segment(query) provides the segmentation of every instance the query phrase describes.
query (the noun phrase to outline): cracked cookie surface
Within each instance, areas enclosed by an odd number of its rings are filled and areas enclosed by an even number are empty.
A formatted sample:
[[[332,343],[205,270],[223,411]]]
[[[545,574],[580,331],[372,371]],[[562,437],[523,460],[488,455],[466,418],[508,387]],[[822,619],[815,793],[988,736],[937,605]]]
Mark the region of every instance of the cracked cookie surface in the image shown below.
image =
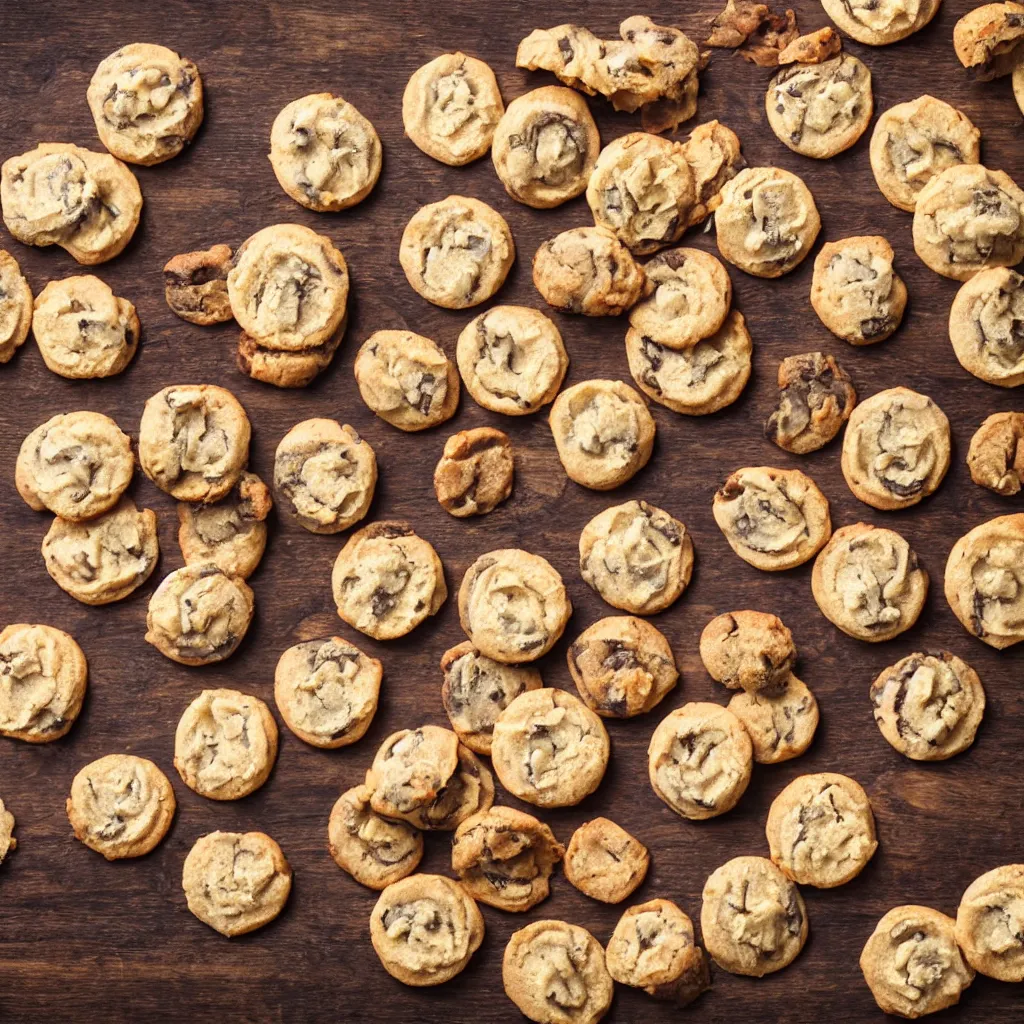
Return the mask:
[[[813,352],[784,358],[780,364],[777,379],[780,391],[777,405],[765,420],[764,435],[781,448],[797,454],[805,454],[820,449],[834,438],[848,419],[856,402],[856,393],[850,377],[833,357],[820,352]]]
[[[566,850],[564,869],[567,880],[584,894],[605,903],[617,903],[627,898],[644,881],[649,865],[648,849],[637,839],[610,819],[599,817],[586,822],[574,831]]]
[[[957,359],[968,372],[989,383],[1003,387],[1014,387],[1024,383],[1024,277],[1015,271],[1005,268],[992,268],[980,272],[960,287],[952,303],[949,320],[949,335]]]
[[[740,720],[752,740],[754,762],[761,764],[777,764],[801,755],[807,750],[813,740],[819,721],[819,711],[817,702],[809,688],[794,675],[790,674],[780,692],[762,693],[739,692],[730,699],[728,709]]]
[[[513,453],[510,438],[501,431],[491,427],[478,427],[458,432],[447,439],[441,458],[435,467],[433,479],[435,493],[441,506],[452,515],[460,518],[490,513],[511,495],[514,473]]]

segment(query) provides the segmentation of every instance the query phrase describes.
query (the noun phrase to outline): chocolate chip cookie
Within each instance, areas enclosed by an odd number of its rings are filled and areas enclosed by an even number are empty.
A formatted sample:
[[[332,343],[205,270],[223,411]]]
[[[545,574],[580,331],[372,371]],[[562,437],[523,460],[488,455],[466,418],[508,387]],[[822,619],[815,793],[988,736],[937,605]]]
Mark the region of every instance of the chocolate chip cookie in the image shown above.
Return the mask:
[[[573,834],[566,851],[564,868],[567,880],[583,893],[601,902],[614,904],[626,899],[644,881],[649,865],[649,854],[647,848],[631,834],[609,819],[600,817],[583,823]]]
[[[949,334],[956,357],[966,370],[986,382],[1003,387],[1014,387],[1024,383],[1024,278],[1016,271],[1004,268],[994,268],[981,271],[961,286],[950,307]]]
[[[820,449],[834,438],[848,419],[856,402],[856,392],[849,376],[833,357],[820,351],[785,358],[780,364],[777,378],[780,391],[777,405],[765,420],[764,435],[782,448],[797,454],[805,454]]]
[[[797,651],[790,631],[778,617],[773,614],[750,610],[742,610],[718,615],[703,628],[699,644],[699,654],[706,669],[713,679],[731,689],[742,689],[752,695],[774,696],[783,692],[786,688],[797,658]]]
[[[33,298],[31,290],[16,260],[6,251],[0,249],[0,364],[7,363],[27,338],[33,315]]]
[[[1024,864],[1007,864],[986,872],[973,881],[964,892],[956,915],[955,938],[970,966],[982,974],[1007,982],[1019,982],[1024,980],[1024,871]]]
[[[972,480],[977,484],[1002,495],[1014,495],[1020,491],[1024,477],[1024,412],[1004,412],[990,415],[972,436],[967,457],[967,462]]]
[[[742,155],[740,140],[733,131],[716,119],[697,126],[683,144],[684,152],[694,177],[696,201],[690,212],[689,223],[691,227],[705,222],[721,203],[721,191],[725,184],[747,165]]]
[[[776,764],[799,756],[807,750],[813,740],[819,721],[819,711],[817,702],[810,690],[800,679],[790,673],[780,691],[767,693],[738,692],[731,699],[727,707],[741,722],[752,740],[754,762],[761,764]]]
[[[166,301],[172,312],[182,319],[203,326],[229,321],[233,318],[227,287],[227,277],[232,265],[233,253],[228,245],[218,244],[206,250],[199,250],[176,255],[167,262],[163,269]]]
[[[1021,46],[1024,41],[1024,5],[1013,2],[1001,2],[982,5],[971,10],[957,21],[953,30],[954,49],[959,60],[977,81],[986,81],[1010,74],[1022,52]]]
[[[434,488],[439,503],[452,515],[461,518],[489,513],[511,495],[514,473],[514,465],[511,441],[505,433],[492,427],[478,427],[462,431],[448,438],[434,472]]]
[[[898,42],[927,25],[938,11],[942,0],[874,0],[821,0],[825,12],[842,31],[857,41],[868,45],[879,46]]]

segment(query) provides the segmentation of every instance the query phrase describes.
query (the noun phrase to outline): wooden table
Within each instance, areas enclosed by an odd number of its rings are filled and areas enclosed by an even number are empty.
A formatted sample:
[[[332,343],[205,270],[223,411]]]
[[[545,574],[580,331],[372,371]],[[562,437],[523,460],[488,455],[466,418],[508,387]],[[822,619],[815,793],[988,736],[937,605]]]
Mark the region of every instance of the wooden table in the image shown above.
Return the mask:
[[[507,217],[521,255],[497,300],[539,306],[529,266],[541,240],[591,219],[583,198],[544,213],[509,200],[486,158],[462,170],[435,164],[403,137],[399,97],[410,72],[440,52],[460,48],[492,63],[507,100],[552,79],[513,68],[516,43],[535,26],[575,20],[609,35],[634,6],[481,1],[438,8],[410,0],[354,2],[66,3],[37,0],[0,7],[0,159],[52,140],[100,149],[84,93],[97,62],[120,45],[136,40],[166,43],[198,62],[208,96],[207,118],[193,146],[179,159],[137,172],[146,203],[140,228],[125,253],[96,272],[137,306],[144,335],[137,359],[121,377],[74,383],[49,373],[32,341],[0,374],[0,623],[42,620],[72,632],[90,660],[90,691],[84,712],[67,739],[40,748],[0,739],[0,793],[17,818],[19,849],[0,870],[0,1021],[325,1020],[449,1022],[521,1020],[499,982],[502,953],[510,933],[530,920],[552,916],[583,924],[605,943],[624,907],[597,905],[556,875],[551,898],[521,917],[485,908],[487,939],[462,976],[432,991],[405,988],[385,974],[369,944],[367,920],[376,897],[337,868],[326,850],[326,820],[337,793],[359,782],[379,742],[397,728],[447,722],[439,698],[439,657],[461,638],[454,601],[403,641],[381,644],[352,632],[335,615],[328,579],[343,538],[315,536],[276,515],[266,558],[253,578],[257,618],[240,650],[222,665],[191,670],[168,661],[142,640],[148,598],[160,577],[181,565],[173,501],[137,472],[130,494],[159,514],[162,561],[152,579],[128,600],[103,608],[85,608],[57,589],[45,572],[38,547],[50,521],[21,502],[12,483],[22,437],[52,414],[81,408],[106,412],[135,437],[145,398],[169,383],[215,382],[234,390],[254,423],[251,468],[269,480],[277,441],[297,420],[323,415],[353,424],[378,452],[381,474],[370,518],[405,518],[438,548],[453,591],[473,558],[489,549],[519,545],[547,557],[563,574],[576,610],[561,644],[539,663],[548,684],[572,688],[564,660],[567,642],[610,609],[581,580],[576,562],[579,530],[600,509],[635,496],[660,504],[687,523],[697,550],[695,580],[681,601],[654,620],[671,641],[682,671],[681,685],[652,715],[609,725],[614,753],[601,789],[578,807],[543,815],[563,842],[582,821],[605,813],[636,834],[652,850],[652,869],[633,900],[671,897],[696,920],[706,875],[733,855],[767,853],[763,828],[770,800],[793,777],[821,769],[849,773],[866,787],[875,808],[881,847],[861,877],[836,891],[806,890],[811,939],[792,967],[760,981],[715,972],[714,986],[688,1014],[700,1020],[817,1022],[882,1020],[856,966],[860,949],[884,911],[914,901],[953,914],[968,882],[998,864],[1024,859],[1022,650],[997,653],[964,632],[940,593],[944,562],[954,539],[984,520],[1022,507],[971,484],[964,462],[968,441],[984,415],[1021,406],[1020,395],[988,386],[960,369],[947,338],[947,313],[957,286],[926,269],[912,251],[911,217],[889,206],[874,185],[866,137],[837,159],[819,163],[790,153],[766,127],[762,101],[770,73],[717,50],[703,76],[698,122],[718,117],[738,132],[750,164],[777,164],[805,176],[823,216],[821,240],[879,232],[891,240],[911,297],[906,321],[891,341],[857,350],[828,334],[808,305],[812,259],[780,281],[761,281],[732,270],[737,306],[746,315],[755,345],[753,378],[739,402],[717,416],[689,419],[653,405],[659,435],[650,465],[614,495],[587,491],[566,480],[543,415],[517,420],[489,414],[464,395],[456,419],[422,435],[403,434],[373,416],[358,397],[351,370],[358,344],[376,328],[408,328],[436,339],[449,352],[472,313],[440,311],[411,292],[396,259],[402,227],[419,206],[455,192],[480,197]],[[698,634],[711,615],[743,606],[781,613],[800,645],[799,673],[821,701],[822,725],[808,754],[781,766],[759,768],[735,811],[706,823],[685,822],[659,801],[646,780],[646,743],[663,714],[689,700],[727,700],[697,658]],[[285,392],[250,381],[234,365],[235,325],[204,329],[176,320],[163,301],[161,268],[170,255],[218,242],[235,245],[264,225],[298,221],[332,237],[349,262],[355,287],[348,335],[329,372],[305,391]],[[920,623],[895,641],[873,646],[844,637],[821,616],[810,593],[810,564],[786,573],[762,574],[733,555],[711,517],[711,495],[730,470],[760,464],[804,468],[829,496],[835,526],[866,520],[904,532],[933,579]],[[212,803],[186,789],[172,768],[173,731],[180,713],[202,687],[235,686],[271,701],[275,660],[293,642],[335,632],[356,642],[386,665],[381,707],[365,740],[337,752],[315,751],[283,729],[279,760],[267,786],[238,803]],[[953,423],[953,465],[939,492],[909,512],[877,513],[854,498],[841,477],[839,443],[806,457],[790,456],[761,437],[780,358],[818,348],[839,357],[863,397],[899,383],[932,395]],[[323,216],[301,209],[279,189],[266,158],[270,125],[285,103],[323,89],[342,94],[375,123],[385,146],[384,174],[370,198],[350,212]],[[987,686],[988,711],[974,747],[948,763],[917,764],[895,753],[873,724],[867,686],[882,668],[918,649],[949,649],[970,661]],[[969,0],[947,0],[933,25],[900,45],[878,49],[848,44],[872,69],[878,111],[928,91],[963,109],[983,131],[983,162],[1023,177],[1021,121],[1008,80],[972,85],[953,55],[950,32]],[[217,829],[263,829],[278,839],[296,873],[292,898],[278,922],[243,939],[225,940],[189,914],[180,887],[182,859],[198,835]],[[74,840],[63,808],[70,781],[84,763],[113,751],[153,758],[173,780],[180,810],[168,840],[143,860],[109,863]],[[432,467],[451,431],[485,423],[502,427],[517,446],[517,479],[513,499],[488,517],[460,522],[443,511],[432,494]],[[567,384],[602,375],[629,380],[621,320],[554,315],[572,357]],[[980,977],[947,1019],[995,1022],[1021,1019],[1021,990]],[[0,232],[37,293],[48,280],[79,272],[64,251],[25,248]],[[702,40],[715,2],[640,4],[643,11]],[[674,1022],[680,1012],[620,986],[609,1021]],[[638,119],[593,102],[604,141],[638,128]],[[429,836],[423,870],[450,873],[448,835]],[[793,2],[805,31],[828,23],[817,2]],[[714,250],[714,236],[694,231],[685,243]]]

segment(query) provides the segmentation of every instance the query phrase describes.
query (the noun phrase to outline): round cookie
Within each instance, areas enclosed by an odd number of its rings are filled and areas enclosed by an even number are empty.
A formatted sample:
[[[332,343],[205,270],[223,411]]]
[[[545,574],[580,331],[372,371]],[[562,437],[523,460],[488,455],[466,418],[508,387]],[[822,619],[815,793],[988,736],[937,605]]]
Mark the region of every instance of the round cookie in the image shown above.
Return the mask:
[[[492,427],[479,427],[458,432],[447,439],[441,458],[435,467],[433,479],[435,493],[441,506],[452,515],[461,518],[489,513],[508,498],[512,491],[514,464],[511,441],[505,433]]]
[[[983,716],[986,702],[985,692],[977,673],[961,659],[947,652],[932,654],[914,653],[887,668],[872,683],[870,693],[875,721],[886,740],[899,752],[916,762],[945,760],[960,753],[972,744]]]
[[[1013,495],[1019,493],[1024,479],[1024,413],[1016,412],[994,413],[986,419],[972,436],[966,461],[973,481],[979,485],[1002,495]]]
[[[614,822],[603,816],[586,822],[573,833],[565,854],[564,872],[568,881],[586,895],[601,902],[613,904],[623,901],[642,884],[649,866],[649,854],[647,848],[637,839]]]
[[[67,813],[76,837],[89,848],[103,855],[108,861],[143,856],[156,847],[166,835],[175,813],[176,803],[172,786],[166,776],[152,761],[131,755],[113,754],[94,761],[82,768],[72,781],[70,795],[66,802]]]
[[[227,277],[232,265],[233,253],[228,245],[218,244],[208,249],[179,254],[171,258],[163,268],[166,302],[173,313],[185,321],[205,326],[233,319],[227,287]]]
[[[771,694],[742,692],[736,693],[729,702],[728,709],[740,720],[751,739],[754,762],[761,764],[777,764],[799,756],[807,750],[813,740],[819,721],[819,709],[815,698],[806,684],[791,674],[780,692]]]
[[[991,268],[980,272],[961,286],[952,303],[949,321],[949,334],[957,360],[968,372],[989,383],[1003,387],[1014,387],[1024,384],[1024,277],[1015,271],[1005,268]]]
[[[460,52],[442,54],[416,70],[410,78],[403,93],[402,116],[405,133],[418,148],[432,158],[450,166],[463,166],[481,157],[490,149],[495,130],[505,110],[494,71],[484,62]]]
[[[381,174],[382,149],[379,137],[371,122],[342,97],[326,92],[306,95],[286,105],[275,119],[271,130],[269,158],[276,177],[283,190],[300,205],[318,212],[335,212],[354,206],[369,195]]]
[[[399,260],[410,286],[427,301],[446,309],[465,309],[492,298],[504,282],[515,259],[515,247],[510,229],[504,218],[490,206],[474,198],[451,195],[443,200],[421,207],[407,223],[402,236],[399,252]]]
[[[352,535],[337,557],[332,574],[332,590],[339,617],[358,630],[378,640],[395,639],[405,635],[440,609],[448,595],[441,561],[430,543],[417,536],[409,524],[399,521],[378,521],[364,527]]]
[[[1024,868],[1024,864],[1011,864],[1001,866],[984,873],[968,886],[963,895],[956,915],[955,938],[970,966],[984,975],[1008,982],[1024,982]]]
[[[0,364],[7,363],[27,338],[33,317],[33,298],[31,290],[16,260],[7,252],[0,248]]]
[[[976,81],[987,81],[1010,73],[1022,52],[1021,45],[1024,40],[1024,5],[1013,2],[988,3],[974,8],[958,20],[953,29],[953,45],[958,58]]]
[[[822,0],[822,5],[829,18],[845,33],[859,42],[869,45],[880,46],[898,42],[927,25],[938,11],[941,0],[839,0]]]
[[[765,420],[764,435],[783,449],[798,454],[806,454],[818,450],[833,439],[848,419],[856,402],[856,392],[849,376],[833,357],[819,351],[784,358],[780,364],[777,378],[780,391],[777,405]]]
[[[799,890],[771,860],[754,856],[740,856],[732,859],[714,871],[705,882],[702,895],[701,928],[706,949],[718,966],[733,974],[760,977],[788,966],[802,949],[808,935],[808,923],[805,905]]]
[[[741,610],[716,616],[703,628],[699,644],[699,654],[706,669],[713,679],[731,689],[742,689],[752,695],[777,696],[787,688],[798,655],[791,632],[778,617],[773,614],[749,610]]]
[[[583,97],[571,89],[555,86],[544,86],[518,97],[509,104],[493,132],[492,159],[498,177],[512,198],[531,207],[544,209],[558,206],[580,194],[587,188],[600,148],[598,129]]]
[[[600,718],[575,697],[563,690],[542,688],[523,692],[500,714],[493,730],[492,759],[494,770],[505,789],[523,801],[541,807],[565,807],[577,804],[597,788],[606,771],[610,750],[608,734]]]
[[[278,660],[274,678],[274,698],[279,712],[288,728],[303,741],[318,748],[335,749],[356,742],[365,734],[376,712],[382,675],[382,663],[338,637],[305,641],[288,648]]]

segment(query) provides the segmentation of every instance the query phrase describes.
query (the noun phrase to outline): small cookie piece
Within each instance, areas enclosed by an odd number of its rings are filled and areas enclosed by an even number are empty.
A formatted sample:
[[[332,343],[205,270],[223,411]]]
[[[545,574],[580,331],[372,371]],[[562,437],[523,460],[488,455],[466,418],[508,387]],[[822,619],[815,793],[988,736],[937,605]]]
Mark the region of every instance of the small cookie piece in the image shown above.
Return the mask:
[[[225,497],[237,484],[248,460],[251,426],[244,409],[231,391],[214,385],[169,385],[146,401],[139,427],[139,460],[144,473],[161,489],[181,501],[209,503]]]
[[[670,645],[662,633],[647,621],[631,616],[610,616],[602,619],[588,627],[568,648],[567,657],[569,670],[580,696],[590,709],[604,717],[627,718],[651,711],[675,686],[679,675]]]
[[[788,966],[803,948],[809,930],[805,904],[799,890],[772,861],[762,857],[740,856],[726,862],[708,877],[702,892],[701,929],[707,951],[719,966],[733,974],[760,977]]]
[[[303,741],[318,748],[335,749],[356,742],[365,734],[376,712],[382,676],[382,664],[339,637],[332,637],[301,642],[287,649],[278,660],[274,678],[274,697],[278,710],[289,729]]]
[[[465,309],[492,298],[504,282],[515,259],[515,245],[507,222],[495,209],[476,199],[451,194],[443,200],[421,207],[406,224],[400,244],[399,260],[410,286],[427,301],[446,309]]]
[[[945,277],[965,281],[986,268],[1015,265],[1024,259],[1024,193],[1004,171],[989,169],[977,163],[951,166],[933,177],[921,191],[914,211],[913,236],[915,251],[928,268]]]
[[[930,908],[912,905],[894,907],[882,917],[862,950],[859,962],[866,982],[879,1007],[885,1012],[908,1018],[915,1018],[936,1012],[958,1003],[962,992],[974,981],[975,973],[965,960],[955,938],[953,919]]]
[[[332,589],[339,616],[351,626],[378,640],[393,639],[403,636],[440,609],[448,595],[441,561],[431,544],[417,535],[409,524],[399,521],[378,521],[364,527],[352,535],[337,557],[332,574]]]
[[[777,66],[781,52],[798,37],[799,32],[795,13],[791,10],[776,14],[766,4],[748,3],[743,0],[727,0],[725,8],[719,12],[711,22],[711,32],[704,44],[712,47],[734,49],[746,61],[760,67],[772,67]]]
[[[632,388],[620,381],[596,379],[579,383],[559,394],[552,406],[549,422],[560,460],[569,478],[582,486],[602,491],[616,488],[630,479],[647,464],[652,453],[656,427],[655,422],[643,399]]]
[[[244,331],[240,331],[236,356],[236,363],[240,371],[253,379],[281,388],[298,388],[305,387],[330,365],[344,335],[346,323],[344,319],[334,335],[323,344],[294,351],[284,351],[265,347],[260,341]]]
[[[749,564],[764,571],[779,571],[793,568],[809,560],[826,544],[832,532],[828,501],[811,478],[798,470],[784,470],[767,467],[749,467],[734,471],[715,494],[713,501],[713,513],[715,520],[733,551]]]
[[[691,820],[703,820],[725,813],[733,808],[746,790],[752,772],[753,750],[750,738],[744,726],[731,711],[716,704],[691,702],[669,713],[654,730],[648,749],[650,781],[656,795],[678,814]]]
[[[608,228],[597,226],[569,229],[543,243],[535,253],[533,265],[533,281],[539,293],[550,306],[563,312],[597,316],[619,315],[638,301],[644,286],[644,272],[627,249]]]
[[[939,407],[927,396],[903,387],[896,387],[878,393],[859,403],[850,415],[843,443],[841,466],[846,482],[856,497],[876,509],[887,510],[906,508],[916,504],[936,490],[945,476],[950,463],[950,429],[948,419]]]
[[[317,418],[300,422],[289,430],[277,447],[274,462],[274,486],[287,502],[288,510],[305,529],[318,534],[333,534],[347,529],[366,516],[372,501],[377,480],[376,456],[371,446],[351,427],[329,419]]]
[[[994,268],[981,271],[960,287],[952,303],[949,321],[949,334],[957,359],[967,371],[988,383],[1003,387],[1014,387],[1024,383],[1024,277],[1015,271],[1005,268]]]
[[[87,686],[87,663],[81,648],[69,634],[50,626],[17,623],[0,630],[0,735],[30,743],[47,743],[68,734],[81,709]]]
[[[178,539],[186,565],[210,561],[229,576],[247,579],[256,569],[264,553],[267,536],[266,520],[272,508],[271,492],[259,477],[245,470],[229,496],[213,504],[178,503],[179,528]]]
[[[857,236],[826,243],[815,259],[810,301],[821,322],[834,334],[853,345],[870,345],[884,340],[892,335],[901,323],[907,300],[907,289],[902,279],[893,268],[894,253],[888,241],[881,236]]]
[[[15,818],[6,808],[2,799],[0,799],[0,865],[4,860],[17,846],[17,841],[13,836],[15,825]]]
[[[504,112],[504,106],[494,72],[486,62],[459,52],[441,55],[414,71],[405,88],[402,101],[402,117],[405,133],[418,148],[432,158],[450,166],[463,166],[481,157],[490,149],[495,130]]]
[[[886,740],[899,752],[915,761],[932,761],[945,760],[960,753],[972,744],[983,716],[986,702],[985,693],[977,673],[961,659],[947,652],[932,654],[914,653],[887,668],[871,684],[870,693],[875,721]]]
[[[80,521],[95,517],[114,507],[130,483],[134,468],[131,440],[111,418],[99,413],[80,411],[54,416],[27,435],[20,448],[15,467],[15,485],[20,495],[30,507],[37,511],[46,509],[66,520]]]
[[[843,885],[859,875],[878,847],[871,803],[863,788],[849,776],[832,773],[819,773],[800,776],[787,785],[772,802],[767,819],[766,830],[771,859],[793,882],[827,889]]]
[[[764,435],[782,448],[798,455],[818,450],[833,439],[848,419],[856,402],[856,393],[850,378],[833,357],[820,351],[785,358],[780,364],[777,377],[780,390],[778,403],[765,422]]]
[[[45,566],[52,579],[69,595],[86,605],[103,605],[126,598],[148,579],[156,565],[159,554],[156,514],[150,509],[138,510],[130,498],[124,497],[113,509],[91,520],[77,523],[56,517],[42,543],[42,554]]]
[[[749,610],[741,610],[716,616],[703,629],[699,643],[699,653],[704,666],[713,679],[731,689],[742,689],[752,695],[775,696],[785,691],[797,657],[797,651],[790,631],[778,617],[773,614]]]
[[[258,832],[238,833],[218,831],[199,837],[184,861],[182,883],[189,909],[197,918],[227,937],[245,934],[266,925],[281,913],[291,891],[292,871],[279,845],[267,835]]]
[[[227,286],[227,277],[232,265],[233,253],[228,245],[216,244],[210,248],[176,255],[167,262],[163,269],[166,301],[171,311],[183,320],[203,326],[233,320]]]
[[[953,30],[954,50],[962,65],[979,81],[988,81],[1011,73],[1021,53],[1024,40],[1024,5],[1013,2],[1001,2],[982,5],[971,10],[957,21]]]
[[[412,873],[422,858],[424,846],[422,833],[405,822],[390,820],[374,812],[369,804],[370,790],[361,785],[342,793],[332,808],[328,825],[329,850],[336,863],[362,885],[380,891]]]
[[[383,891],[370,916],[370,939],[382,965],[389,974],[404,984],[417,987],[438,985],[451,979],[462,971],[482,942],[485,929],[484,920],[475,902],[458,883],[441,875],[414,874],[390,885]]]
[[[980,156],[980,132],[965,114],[941,100],[926,94],[911,101],[898,104],[885,111],[878,119],[870,143],[870,163],[877,185],[887,200],[896,207],[911,212],[915,210],[920,192],[933,177],[951,166],[978,163]]]
[[[891,639],[913,626],[923,609],[929,585],[929,576],[906,540],[895,531],[861,522],[838,529],[816,560],[812,574],[812,594],[824,616],[850,637],[870,642],[879,642]]]
[[[957,912],[955,928],[956,941],[971,967],[984,975],[1008,982],[1024,982],[1024,864],[1008,864],[985,872],[969,885],[962,897]]]
[[[796,63],[803,64],[819,64],[839,54],[842,47],[841,37],[832,27],[828,26],[796,38],[779,52],[778,59],[779,67]]]
[[[0,364],[7,363],[27,338],[33,317],[33,298],[31,290],[16,260],[6,251],[0,249]]]
[[[306,95],[286,105],[275,119],[271,130],[269,159],[279,184],[288,195],[302,206],[318,212],[336,212],[358,204],[372,191],[380,175],[382,160],[381,142],[371,122],[342,97],[325,92]]]
[[[583,824],[573,833],[565,854],[564,870],[567,880],[579,890],[594,899],[610,904],[619,903],[633,893],[645,879],[649,865],[648,849],[637,839],[614,822],[601,816]]]
[[[596,1024],[607,1012],[614,996],[614,984],[605,964],[604,950],[592,934],[582,927],[556,920],[542,920],[533,922],[512,934],[503,956],[502,979],[506,994],[526,1017],[539,1024]]]
[[[100,758],[81,769],[72,781],[70,795],[66,802],[66,810],[76,838],[109,861],[142,856],[154,849],[165,837],[175,814],[176,804],[173,788],[165,775],[152,761],[131,755],[113,754]]]
[[[458,595],[459,617],[463,630],[481,653],[505,664],[516,664],[535,660],[548,652],[560,637],[572,612],[572,607],[560,575],[545,558],[519,549],[500,549],[480,555],[465,573]]]
[[[1015,99],[1022,114],[1024,114],[1024,59],[1020,59],[1017,63],[1012,72],[1012,87]]]
[[[598,129],[585,100],[572,90],[556,86],[544,86],[518,97],[509,104],[493,133],[492,158],[496,173],[510,197],[524,204],[539,209],[556,207],[580,194],[587,188],[600,148]]]
[[[716,210],[721,202],[721,191],[724,185],[747,165],[741,151],[740,140],[733,131],[715,119],[697,126],[683,144],[684,154],[693,174],[696,199],[688,220],[689,228],[704,223],[710,214]]]
[[[626,352],[631,375],[644,393],[666,407],[686,415],[708,415],[736,401],[749,380],[752,360],[752,342],[741,313],[732,309],[718,333],[699,341],[692,348],[677,350],[661,344],[632,326],[626,333]]]
[[[722,187],[720,204],[715,216],[717,243],[722,257],[745,272],[757,277],[776,278],[793,270],[808,255],[820,229],[820,217],[811,193],[801,178],[791,172],[775,167],[745,168]]]
[[[489,513],[511,495],[514,473],[514,465],[511,441],[506,433],[491,427],[479,427],[462,431],[448,438],[445,444],[442,456],[435,468],[433,480],[437,499],[444,509],[454,516],[461,518]]]
[[[489,811],[471,816],[460,824],[453,837],[452,868],[463,887],[474,899],[502,910],[520,913],[528,910],[546,898],[550,891],[549,880],[554,867],[566,853],[548,826],[530,815],[508,807],[493,807]]]
[[[632,500],[602,511],[584,527],[579,540],[580,571],[584,580],[611,606],[636,614],[654,614],[670,606],[685,590],[691,579],[694,559],[693,544],[685,525],[666,512],[641,500]]]
[[[727,708],[741,721],[752,741],[754,762],[761,764],[777,764],[805,753],[813,740],[819,721],[819,712],[817,702],[810,689],[792,673],[787,679],[781,692],[768,694],[741,692],[731,698]]]
[[[990,415],[972,436],[966,461],[973,481],[977,484],[1002,495],[1014,495],[1020,491],[1024,477],[1024,412],[1004,412]]]
[[[922,28],[930,22],[940,7],[941,0],[887,0],[881,4],[876,0],[822,0],[822,5],[826,13],[841,30],[859,42],[874,46],[880,46],[898,42]]]
[[[475,318],[460,333],[456,348],[456,362],[467,391],[478,404],[491,411],[513,416],[529,415],[554,399],[565,376],[569,361],[558,327],[540,310],[522,306],[498,305]]]
[[[167,657],[181,664],[198,666],[216,663],[229,657],[242,641],[252,621],[255,597],[245,581],[227,574],[211,561],[185,566],[168,574],[153,593],[149,602],[145,640]]]
[[[606,771],[610,750],[608,734],[600,718],[577,698],[562,689],[541,688],[521,693],[499,716],[493,730],[492,763],[499,780],[508,791],[525,802],[542,807],[564,807],[576,805],[598,787]]]

